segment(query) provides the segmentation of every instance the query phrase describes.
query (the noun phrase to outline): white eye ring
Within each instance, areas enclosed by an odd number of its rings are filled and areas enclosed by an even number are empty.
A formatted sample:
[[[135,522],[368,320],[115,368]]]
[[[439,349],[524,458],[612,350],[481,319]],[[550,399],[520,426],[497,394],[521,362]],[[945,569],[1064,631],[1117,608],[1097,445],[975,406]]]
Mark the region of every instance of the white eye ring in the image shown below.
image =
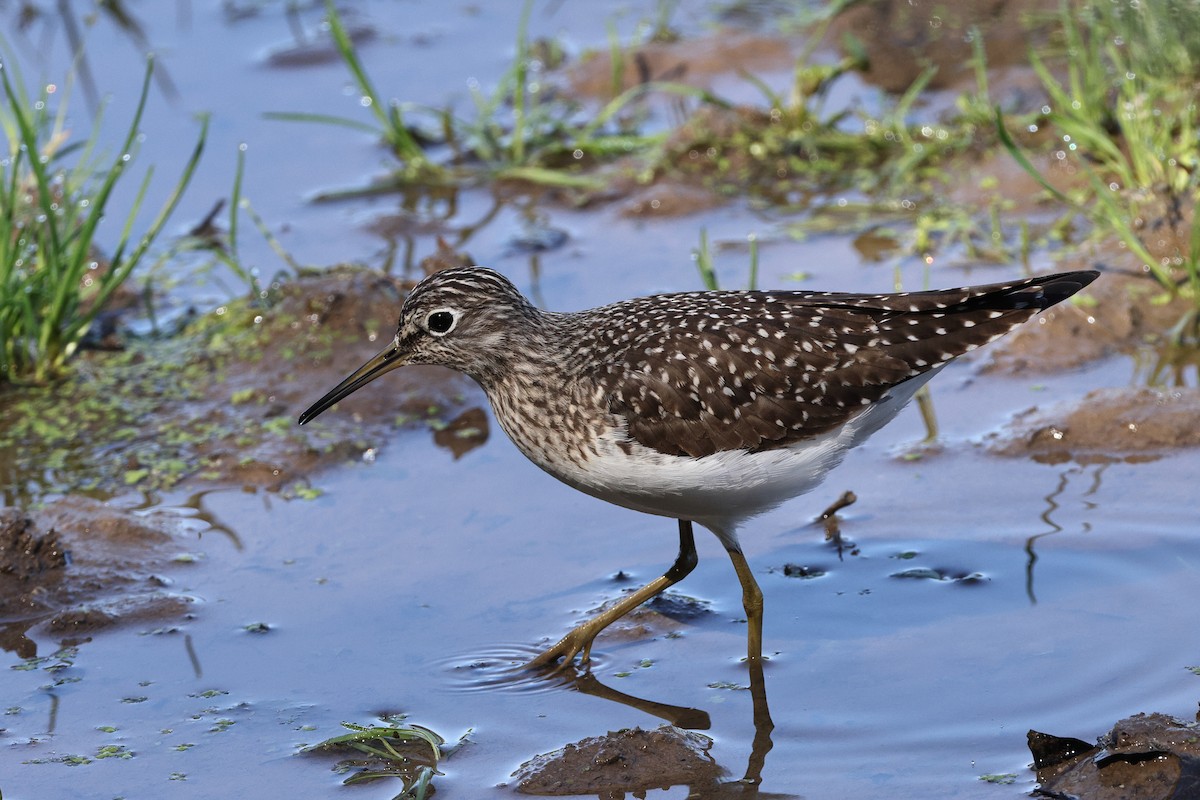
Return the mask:
[[[448,308],[441,308],[433,311],[428,314],[425,319],[425,325],[426,329],[431,335],[438,336],[443,336],[453,331],[457,324],[458,320],[458,315],[452,310]]]

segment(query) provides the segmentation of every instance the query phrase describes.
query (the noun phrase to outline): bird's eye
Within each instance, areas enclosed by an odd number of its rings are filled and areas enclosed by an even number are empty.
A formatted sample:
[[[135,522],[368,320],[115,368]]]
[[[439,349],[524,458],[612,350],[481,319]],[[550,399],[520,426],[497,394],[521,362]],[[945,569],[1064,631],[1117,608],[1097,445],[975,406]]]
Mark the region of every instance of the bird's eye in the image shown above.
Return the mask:
[[[443,334],[447,333],[454,327],[456,320],[452,312],[445,310],[438,310],[430,314],[426,321],[427,328],[431,333],[438,334]]]

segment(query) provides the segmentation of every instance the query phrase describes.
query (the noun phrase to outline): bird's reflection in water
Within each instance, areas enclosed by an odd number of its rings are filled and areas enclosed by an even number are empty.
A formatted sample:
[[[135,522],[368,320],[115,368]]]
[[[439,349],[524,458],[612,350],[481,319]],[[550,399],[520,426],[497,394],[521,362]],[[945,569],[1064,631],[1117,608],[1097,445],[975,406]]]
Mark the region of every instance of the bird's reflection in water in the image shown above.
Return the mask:
[[[687,732],[709,730],[712,720],[706,711],[633,696],[601,683],[590,670],[569,677],[566,683],[579,692],[620,703],[661,719],[680,730],[662,729],[658,732],[642,732],[636,740],[629,730],[590,738],[528,761],[517,774],[519,791],[526,794],[593,794],[605,800],[624,797],[627,792],[641,797],[644,791],[687,785],[689,798],[710,799],[741,797],[769,799],[794,796],[763,792],[759,790],[766,758],[772,747],[773,723],[769,711],[762,661],[747,662],[755,734],[743,776],[735,780],[722,779],[732,771],[713,761],[707,752],[712,740]],[[589,768],[582,770],[576,762],[586,760]],[[564,677],[561,671],[555,677]]]

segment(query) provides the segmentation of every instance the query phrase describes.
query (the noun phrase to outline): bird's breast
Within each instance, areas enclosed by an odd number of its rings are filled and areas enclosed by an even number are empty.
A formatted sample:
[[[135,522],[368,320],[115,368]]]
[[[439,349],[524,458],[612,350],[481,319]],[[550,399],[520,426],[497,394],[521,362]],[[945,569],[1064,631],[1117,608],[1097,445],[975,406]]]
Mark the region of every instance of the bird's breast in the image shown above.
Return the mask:
[[[489,393],[498,422],[520,451],[539,467],[569,486],[606,501],[642,512],[729,527],[814,487],[849,448],[848,441],[838,432],[809,439],[801,444],[759,452],[737,449],[721,451],[701,457],[665,454],[629,438],[627,420],[608,411],[598,393],[572,391],[560,386],[557,395],[538,391],[539,400],[521,399],[535,386],[528,385]]]

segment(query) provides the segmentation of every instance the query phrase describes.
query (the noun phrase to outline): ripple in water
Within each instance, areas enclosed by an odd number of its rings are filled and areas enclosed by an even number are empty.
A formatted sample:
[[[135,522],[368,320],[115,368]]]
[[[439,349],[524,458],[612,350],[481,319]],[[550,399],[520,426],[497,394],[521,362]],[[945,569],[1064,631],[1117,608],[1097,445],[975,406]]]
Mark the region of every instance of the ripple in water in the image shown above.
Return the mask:
[[[568,667],[556,673],[551,673],[550,669],[540,670],[527,670],[524,666],[541,652],[541,648],[523,644],[496,645],[491,651],[481,653],[477,652],[448,657],[438,662],[439,666],[451,675],[449,688],[455,691],[511,691],[525,693],[538,693],[560,689],[574,683],[577,673],[577,667]],[[591,664],[593,668],[603,667],[603,659],[593,654]]]

